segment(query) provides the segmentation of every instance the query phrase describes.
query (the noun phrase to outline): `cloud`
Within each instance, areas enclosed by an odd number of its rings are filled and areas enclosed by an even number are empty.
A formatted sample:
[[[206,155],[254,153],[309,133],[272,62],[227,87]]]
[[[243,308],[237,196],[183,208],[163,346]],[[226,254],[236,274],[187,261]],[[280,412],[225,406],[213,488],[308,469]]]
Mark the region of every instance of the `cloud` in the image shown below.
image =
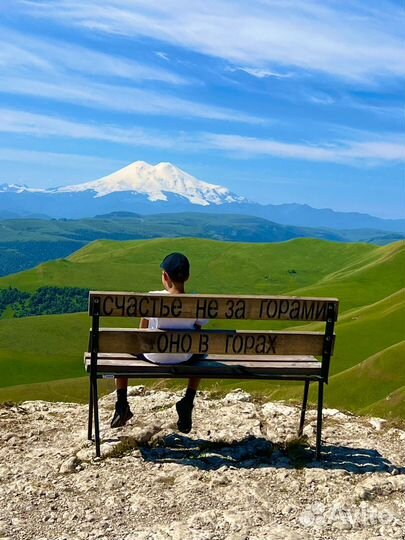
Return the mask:
[[[331,0],[327,2],[320,0],[252,0],[248,2],[241,0],[228,1],[224,0],[168,0],[161,2],[122,0],[62,0],[56,2],[47,0],[20,2],[19,8],[36,16],[55,19],[63,24],[80,26],[95,32],[150,38],[223,59],[236,65],[246,65],[250,68],[273,71],[277,67],[296,68],[310,72],[314,71],[345,79],[367,82],[405,76],[403,29],[405,25],[405,12],[403,6],[383,0],[377,3]]]
[[[293,77],[295,75],[292,73],[284,73],[273,71],[266,69],[255,68],[243,67],[239,67],[237,68],[230,68],[230,71],[242,71],[252,76],[260,79],[263,78],[275,78],[280,79]]]
[[[7,162],[5,161],[20,163],[30,163],[38,165],[54,166],[58,167],[79,168],[84,166],[99,167],[108,167],[112,169],[122,166],[125,162],[117,160],[95,156],[61,153],[47,152],[27,150],[22,150],[11,148],[0,148],[0,161]]]
[[[381,134],[377,136],[367,132],[352,133],[356,138],[327,141],[322,144],[285,142],[273,139],[262,139],[237,135],[201,132],[187,133],[178,131],[170,133],[156,130],[148,130],[135,127],[123,128],[105,124],[92,124],[73,121],[55,117],[5,109],[0,109],[0,132],[42,137],[55,137],[101,141],[133,147],[148,147],[156,149],[183,150],[191,153],[212,151],[225,153],[234,158],[273,157],[314,162],[341,163],[351,165],[369,165],[398,162],[405,162],[405,139],[389,133],[385,138]]]
[[[183,77],[159,67],[149,66],[123,57],[100,52],[68,42],[41,37],[41,39],[4,28],[0,26],[0,66],[3,70],[25,73],[29,72],[60,73],[79,73],[89,76],[106,76],[115,78],[131,80],[137,82],[148,80],[160,81],[171,84],[184,84],[189,83]]]
[[[0,75],[0,92],[45,98],[59,102],[72,103],[83,106],[102,110],[121,111],[127,114],[138,114],[161,115],[189,118],[201,118],[231,122],[238,122],[252,124],[264,124],[267,120],[234,110],[191,101],[155,91],[120,85],[97,83],[85,78],[60,76],[52,78],[36,77],[27,77]]]
[[[91,124],[63,119],[56,117],[8,109],[0,109],[0,132],[7,133],[21,134],[42,137],[57,137],[83,140],[103,141],[136,147],[143,146],[165,149],[173,147],[180,142],[170,137],[165,137],[161,132],[147,131],[140,128],[123,128],[102,124]]]
[[[258,156],[302,160],[316,162],[342,163],[355,165],[362,164],[371,164],[385,162],[405,162],[405,141],[398,142],[398,140],[386,141],[379,140],[375,141],[343,141],[320,145],[289,143],[266,139],[261,139],[236,135],[216,134],[206,134],[206,144],[215,149],[229,152],[233,155],[249,157]]]
[[[167,53],[160,51],[156,51],[155,54],[159,57],[166,61],[169,61],[170,59],[169,55]]]

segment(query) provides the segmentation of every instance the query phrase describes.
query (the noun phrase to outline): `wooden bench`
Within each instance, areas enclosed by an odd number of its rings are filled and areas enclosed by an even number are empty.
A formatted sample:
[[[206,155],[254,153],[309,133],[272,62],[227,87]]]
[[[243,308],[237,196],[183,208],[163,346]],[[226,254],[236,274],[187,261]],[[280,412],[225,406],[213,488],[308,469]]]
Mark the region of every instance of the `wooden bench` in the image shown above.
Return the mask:
[[[304,381],[304,393],[298,435],[302,436],[310,382],[318,382],[317,428],[315,457],[320,459],[324,384],[328,382],[330,360],[333,353],[334,339],[334,327],[338,312],[338,300],[334,298],[310,298],[279,296],[194,295],[186,294],[176,295],[123,292],[104,292],[92,291],[89,295],[89,314],[92,318],[88,351],[85,355],[85,367],[90,376],[90,392],[88,426],[88,437],[91,441],[94,423],[96,455],[100,457],[100,440],[97,379],[119,376],[138,378],[182,378],[195,377],[225,379],[246,379]],[[198,330],[153,330],[134,328],[100,328],[100,317],[138,317],[183,318],[238,321],[251,320],[268,321],[270,328],[273,320],[294,321],[321,321],[326,323],[323,332],[303,331]],[[208,355],[203,359],[172,365],[151,363],[136,356],[147,352],[162,353],[190,353]]]

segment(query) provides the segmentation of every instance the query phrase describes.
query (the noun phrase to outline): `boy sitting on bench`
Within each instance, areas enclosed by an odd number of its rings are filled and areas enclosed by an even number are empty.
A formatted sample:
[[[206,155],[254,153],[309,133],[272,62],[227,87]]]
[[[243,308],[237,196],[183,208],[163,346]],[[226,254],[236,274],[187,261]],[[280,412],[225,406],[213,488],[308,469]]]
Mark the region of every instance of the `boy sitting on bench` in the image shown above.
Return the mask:
[[[178,294],[185,294],[185,282],[189,279],[190,265],[186,256],[180,253],[174,252],[165,257],[160,266],[162,270],[162,283],[165,291],[149,291],[157,293]],[[192,427],[192,411],[194,404],[194,398],[200,382],[200,378],[195,377],[188,379],[188,385],[184,397],[176,403],[178,418],[177,425],[180,432],[189,433]],[[203,320],[174,318],[142,318],[140,322],[140,328],[172,330],[188,330],[193,329],[198,330],[209,321]],[[122,427],[133,415],[130,409],[127,397],[128,377],[116,377],[117,398],[114,415],[111,424],[112,428]],[[161,364],[175,364],[187,361],[192,358],[193,354],[177,354],[147,353],[140,356],[150,362]]]

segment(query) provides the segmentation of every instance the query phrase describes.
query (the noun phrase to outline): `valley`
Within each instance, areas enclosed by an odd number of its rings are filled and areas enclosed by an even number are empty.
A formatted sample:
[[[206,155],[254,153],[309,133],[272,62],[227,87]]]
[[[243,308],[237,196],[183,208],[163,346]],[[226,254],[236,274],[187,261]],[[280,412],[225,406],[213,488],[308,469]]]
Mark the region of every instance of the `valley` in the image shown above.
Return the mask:
[[[184,238],[126,241],[100,240],[87,245],[65,259],[47,262],[29,270],[0,278],[0,288],[14,287],[32,293],[42,287],[77,287],[86,289],[147,291],[161,288],[159,266],[161,259],[170,251],[181,251],[187,254],[193,266],[187,292],[194,292],[248,294],[283,294],[305,296],[334,296],[341,300],[335,353],[331,365],[332,376],[326,392],[326,405],[358,412],[405,418],[405,381],[403,373],[405,313],[405,243],[398,242],[384,246],[354,243],[342,243],[313,239],[297,239],[276,243],[243,243]],[[0,363],[3,375],[0,390],[0,400],[40,399],[87,401],[87,384],[83,375],[82,356],[87,344],[90,319],[85,313],[66,314],[0,319]],[[240,387],[280,399],[301,399],[302,386],[271,383],[232,381],[206,382],[205,386],[223,391],[232,387]],[[282,328],[289,324],[251,321],[238,324],[242,328]],[[233,327],[234,323],[215,321],[209,327]],[[120,319],[110,319],[107,324],[122,325]],[[104,381],[104,390],[111,389],[111,382]],[[319,324],[309,323],[308,328],[318,329]],[[182,386],[182,381],[171,384]]]

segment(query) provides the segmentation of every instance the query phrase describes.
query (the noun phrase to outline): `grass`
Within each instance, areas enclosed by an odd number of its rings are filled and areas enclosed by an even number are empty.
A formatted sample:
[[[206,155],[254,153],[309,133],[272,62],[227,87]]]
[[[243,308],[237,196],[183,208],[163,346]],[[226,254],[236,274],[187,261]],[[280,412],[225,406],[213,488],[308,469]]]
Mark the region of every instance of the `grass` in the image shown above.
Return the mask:
[[[360,244],[346,244],[304,239],[274,244],[241,244],[189,239],[157,240],[131,242],[98,241],[80,250],[66,260],[52,261],[32,270],[0,279],[0,287],[12,286],[31,291],[45,285],[84,287],[103,290],[134,290],[143,291],[161,289],[159,262],[169,251],[185,251],[192,261],[192,278],[186,290],[212,293],[293,294],[316,296],[337,296],[341,301],[335,353],[331,366],[331,380],[326,392],[326,405],[360,412],[405,417],[405,378],[401,360],[404,356],[405,300],[405,244],[401,242],[382,247]],[[87,349],[90,321],[86,313],[0,320],[0,401],[26,399],[69,400],[83,402],[87,400],[87,383],[83,375],[83,351]],[[204,381],[202,388],[224,393],[237,387],[266,398],[301,400],[302,384],[255,381],[232,381]],[[238,323],[238,328],[275,329],[291,326],[291,323],[245,321]],[[137,326],[138,320],[108,319],[108,326]],[[235,321],[212,321],[210,327],[235,328]],[[184,388],[184,381],[174,380],[160,383],[171,388]],[[103,392],[112,389],[111,381],[102,381]],[[319,329],[323,325],[307,323],[306,329]],[[310,400],[316,399],[312,390]]]
[[[161,288],[159,265],[166,254],[172,251],[186,252],[192,263],[192,274],[187,290],[217,293],[226,290],[231,293],[276,294],[317,283],[324,276],[355,261],[357,257],[382,249],[368,244],[348,244],[302,239],[274,244],[246,244],[190,239],[156,239],[158,240],[121,242],[111,241],[97,241],[78,251],[68,258],[42,264],[31,270],[0,278],[0,287],[14,286],[22,290],[32,291],[42,286],[70,286],[104,290],[131,290],[146,291]],[[288,270],[296,270],[292,275]]]

